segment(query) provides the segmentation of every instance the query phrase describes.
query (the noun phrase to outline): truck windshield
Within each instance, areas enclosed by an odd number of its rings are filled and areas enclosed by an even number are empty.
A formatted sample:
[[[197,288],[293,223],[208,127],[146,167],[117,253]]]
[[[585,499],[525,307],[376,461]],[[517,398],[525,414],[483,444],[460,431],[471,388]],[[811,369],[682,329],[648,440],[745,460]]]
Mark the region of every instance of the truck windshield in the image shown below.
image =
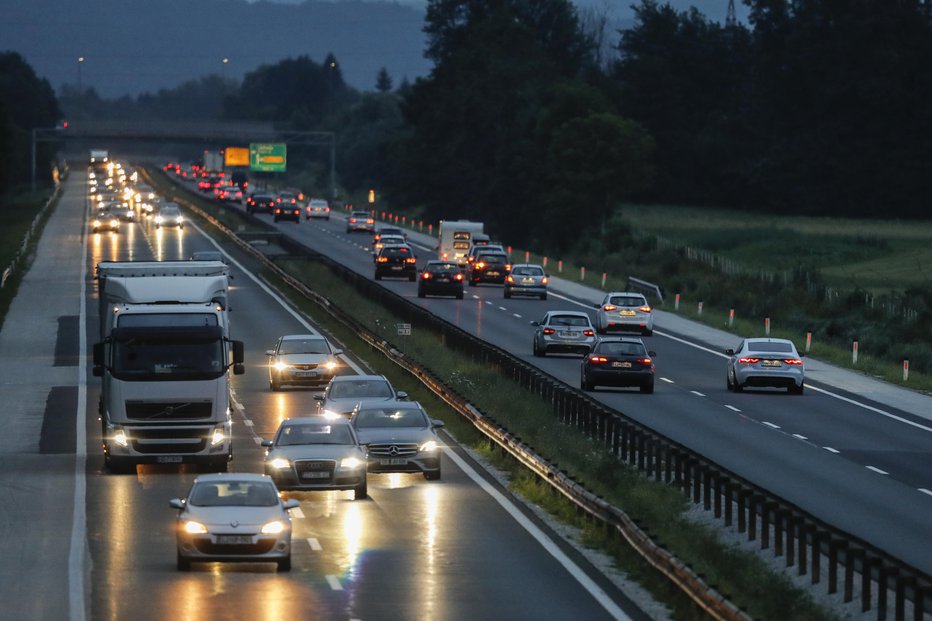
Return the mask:
[[[113,375],[118,379],[129,381],[161,381],[206,380],[215,379],[222,376],[224,371],[222,340],[208,341],[200,340],[192,341],[134,338],[113,342]]]

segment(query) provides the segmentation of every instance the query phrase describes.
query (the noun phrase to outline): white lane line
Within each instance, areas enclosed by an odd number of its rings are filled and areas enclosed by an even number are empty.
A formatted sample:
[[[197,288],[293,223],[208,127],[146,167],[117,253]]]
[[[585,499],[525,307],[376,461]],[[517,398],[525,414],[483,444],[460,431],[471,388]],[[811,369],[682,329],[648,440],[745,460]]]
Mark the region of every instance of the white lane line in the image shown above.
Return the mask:
[[[253,421],[252,421],[249,419],[244,419],[244,424],[248,427],[253,427],[254,425]]]
[[[774,429],[780,429],[780,426],[766,421],[762,421],[762,425],[763,424]]]
[[[484,302],[488,305],[493,305],[493,303],[491,301],[487,300]]]
[[[840,451],[831,447],[825,446],[824,445],[823,449],[835,454],[840,454]]]
[[[705,397],[706,395],[700,392],[693,390],[690,391],[690,392],[695,395],[701,397]]]
[[[242,413],[245,409],[243,405],[239,402],[234,402],[234,406],[238,411]]]
[[[739,412],[740,414],[741,410],[740,409],[734,406],[726,404],[725,407],[735,412]]]
[[[477,300],[480,299],[478,295],[474,294],[472,294],[472,298]]]
[[[503,311],[507,311],[506,307],[500,306],[498,308]]]
[[[932,496],[932,491],[929,490],[924,488],[918,488],[918,492],[919,491],[930,496]]]
[[[884,475],[888,475],[889,473],[885,471],[875,467],[871,466],[866,466],[866,468],[877,473]]]
[[[262,439],[262,438],[257,436],[253,438],[256,445],[261,445]]]
[[[318,539],[314,538],[308,538],[307,541],[310,547],[314,551],[321,551],[322,547]]]
[[[675,383],[674,381],[670,379],[665,377],[661,377],[660,380],[670,384],[674,384]]]
[[[300,507],[296,507],[296,508],[290,510],[289,513],[292,517],[300,519],[304,519],[306,517]]]
[[[544,533],[522,513],[517,508],[514,504],[483,478],[457,454],[444,446],[443,451],[461,470],[491,497],[521,526],[540,543],[543,548],[585,589],[589,592],[598,603],[615,619],[622,621],[631,621],[630,617],[587,575]]]
[[[86,615],[84,574],[85,552],[87,535],[86,530],[86,479],[85,474],[87,454],[86,449],[86,408],[87,392],[86,353],[87,349],[86,334],[86,287],[88,252],[88,241],[86,228],[82,227],[83,247],[82,251],[79,302],[79,339],[78,392],[76,414],[76,446],[74,466],[73,518],[68,559],[68,599],[69,621],[85,621]],[[89,204],[85,201],[84,223],[89,219]]]
[[[520,319],[522,318],[522,315],[515,313],[513,313],[513,316]]]
[[[327,581],[332,590],[338,591],[342,591],[343,588],[338,579],[336,575],[327,575],[326,578]]]
[[[800,434],[792,434],[792,436],[801,440],[808,440],[808,437],[804,436]]]
[[[194,228],[209,242],[226,257],[229,262],[240,270],[258,286],[276,301],[277,301],[284,310],[290,314],[304,327],[309,331],[316,332],[316,330],[296,311],[260,279],[232,257],[211,237],[204,232],[195,222],[188,222]],[[366,372],[349,358],[349,357],[342,353],[339,357],[358,374],[362,375]]]

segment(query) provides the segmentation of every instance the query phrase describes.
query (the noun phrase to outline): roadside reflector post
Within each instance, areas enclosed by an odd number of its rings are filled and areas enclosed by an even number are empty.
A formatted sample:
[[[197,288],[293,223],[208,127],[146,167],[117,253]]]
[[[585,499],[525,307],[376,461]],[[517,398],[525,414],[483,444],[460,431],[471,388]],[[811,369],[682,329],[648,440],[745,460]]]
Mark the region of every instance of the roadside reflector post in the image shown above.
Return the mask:
[[[858,360],[858,341],[854,339],[852,349],[852,364],[857,364]]]
[[[542,258],[542,265],[545,269],[546,268],[548,263],[548,259],[546,256]]]
[[[512,247],[510,246],[507,247],[507,252],[509,256],[510,257],[512,253]]]
[[[808,353],[810,352],[812,336],[812,332],[807,332],[806,335],[806,341],[805,352]]]
[[[728,323],[729,327],[733,326],[735,313],[735,312],[734,308],[730,309]]]
[[[432,235],[432,228],[433,228],[432,224],[428,224],[428,231],[429,235]]]
[[[423,232],[424,224],[423,220],[420,220],[419,223],[419,229],[422,233]]]
[[[601,285],[601,286],[604,290],[606,283],[606,279],[607,275],[604,271],[602,274]]]
[[[401,221],[402,221],[402,225],[406,224],[405,223],[406,217],[404,216],[402,216]]]
[[[529,263],[530,256],[530,252],[526,250],[525,255],[525,263]]]
[[[674,310],[679,310],[680,302],[680,295],[679,293],[675,294]]]
[[[563,269],[563,264],[562,260],[558,260],[558,272],[561,273],[562,273]]]
[[[700,301],[701,302],[698,302],[697,313],[700,317],[702,315],[703,307],[703,302]]]
[[[768,317],[766,318],[765,319],[765,335],[768,336],[770,335],[770,318]]]
[[[585,267],[581,267],[580,270],[580,279],[581,281],[585,279]]]
[[[909,371],[909,361],[908,359],[904,359],[903,364],[903,382],[904,382],[908,381]]]

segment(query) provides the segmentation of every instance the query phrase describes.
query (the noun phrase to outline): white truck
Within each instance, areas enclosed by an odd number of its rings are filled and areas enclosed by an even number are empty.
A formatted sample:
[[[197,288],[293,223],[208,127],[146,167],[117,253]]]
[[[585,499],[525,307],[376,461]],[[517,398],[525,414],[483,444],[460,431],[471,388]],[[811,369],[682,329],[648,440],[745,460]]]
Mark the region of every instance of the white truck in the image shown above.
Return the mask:
[[[224,171],[224,154],[219,151],[204,151],[203,156],[203,166],[206,171],[213,173],[218,173]]]
[[[89,152],[89,163],[92,165],[102,163],[107,163],[109,160],[109,154],[107,150],[99,149],[91,149]]]
[[[438,229],[439,237],[438,258],[442,260],[455,261],[462,266],[466,266],[466,258],[471,247],[474,236],[484,232],[484,223],[464,220],[451,220],[447,221],[441,220]]]
[[[232,456],[229,371],[237,375],[244,373],[244,351],[242,342],[230,340],[228,314],[229,267],[220,261],[104,262],[97,265],[101,341],[93,346],[93,374],[102,378],[100,412],[105,463],[112,473],[134,472],[137,463],[195,463],[202,471],[225,471]]]

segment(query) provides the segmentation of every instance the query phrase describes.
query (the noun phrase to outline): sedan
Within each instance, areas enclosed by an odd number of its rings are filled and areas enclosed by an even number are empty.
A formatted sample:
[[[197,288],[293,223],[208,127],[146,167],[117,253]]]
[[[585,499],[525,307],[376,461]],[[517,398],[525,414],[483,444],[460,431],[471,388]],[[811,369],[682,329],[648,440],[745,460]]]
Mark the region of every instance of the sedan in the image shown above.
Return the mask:
[[[261,441],[267,449],[264,465],[265,471],[281,489],[306,491],[353,490],[355,500],[367,498],[366,454],[348,420],[317,417],[285,419],[280,425],[273,440]]]
[[[276,197],[271,194],[263,194],[254,194],[248,197],[246,203],[246,209],[247,213],[271,213],[274,209],[276,205]]]
[[[656,355],[653,351],[648,351],[640,338],[611,338],[601,339],[593,348],[590,354],[584,358],[581,368],[581,389],[589,391],[594,390],[596,385],[625,387],[638,386],[642,393],[653,393],[655,370],[653,359]]]
[[[306,208],[306,219],[317,218],[321,218],[326,220],[330,220],[330,212],[331,210],[328,202],[324,199],[311,198]]]
[[[342,355],[342,350],[332,348],[327,339],[318,334],[283,335],[277,342],[274,348],[265,352],[268,357],[269,383],[271,391],[277,391],[282,385],[315,385],[326,384],[333,378],[340,366],[337,356]]]
[[[745,387],[785,387],[790,394],[802,395],[804,391],[805,370],[801,355],[797,351],[793,342],[785,339],[767,338],[753,338],[743,340],[736,349],[726,349],[725,354],[729,356],[726,371],[726,385],[729,391],[741,392]]]
[[[536,328],[533,341],[533,355],[538,356],[544,356],[551,352],[566,353],[588,354],[596,340],[595,331],[587,314],[582,312],[574,311],[549,311],[541,320],[532,322]]]
[[[178,205],[174,203],[166,203],[159,211],[155,218],[156,227],[159,228],[167,226],[175,226],[180,229],[183,228],[184,220],[182,213]]]
[[[505,277],[504,290],[504,297],[508,299],[515,295],[534,296],[543,300],[547,300],[547,287],[549,278],[542,266],[533,264],[516,264],[512,268],[510,273]]]
[[[408,245],[404,237],[400,235],[390,235],[384,234],[373,239],[372,245],[373,253],[377,255],[382,248],[389,245]]]
[[[430,260],[425,266],[418,279],[418,298],[425,298],[428,294],[435,295],[449,295],[463,300],[464,294],[464,276],[456,262],[436,260]]]
[[[273,210],[273,219],[276,223],[280,220],[291,220],[299,224],[301,217],[301,209],[300,205],[290,205],[276,204]]]
[[[611,332],[626,331],[640,332],[645,336],[651,336],[653,331],[653,316],[652,309],[643,294],[633,292],[613,292],[607,294],[601,304],[596,306],[599,310],[596,321],[597,331],[601,334],[607,334]]]
[[[300,506],[297,500],[282,500],[272,478],[257,474],[236,473],[201,475],[195,479],[187,497],[172,499],[169,504],[178,511],[176,532],[177,566],[178,570],[189,570],[192,562],[202,561],[275,562],[281,572],[291,569],[291,543],[292,525],[288,511]]]
[[[318,395],[314,397],[318,404],[318,414],[331,417],[351,417],[357,406],[373,404],[385,406],[385,402],[391,402],[407,399],[407,394],[402,391],[396,392],[388,379],[381,375],[341,375],[333,378],[328,385],[323,395]]]
[[[97,213],[91,215],[89,223],[92,233],[97,233],[102,230],[106,230],[114,232],[119,232],[120,224],[120,219],[117,213],[107,210],[98,210]]]
[[[435,430],[444,426],[442,421],[430,418],[418,402],[399,402],[389,405],[359,407],[353,415],[351,422],[362,444],[366,447],[368,458],[368,471],[377,473],[392,472],[405,472],[422,473],[426,480],[439,480],[441,476],[440,443]]]
[[[362,231],[374,234],[375,225],[375,221],[368,211],[353,211],[347,219],[347,223],[346,232],[349,233],[356,231]]]

